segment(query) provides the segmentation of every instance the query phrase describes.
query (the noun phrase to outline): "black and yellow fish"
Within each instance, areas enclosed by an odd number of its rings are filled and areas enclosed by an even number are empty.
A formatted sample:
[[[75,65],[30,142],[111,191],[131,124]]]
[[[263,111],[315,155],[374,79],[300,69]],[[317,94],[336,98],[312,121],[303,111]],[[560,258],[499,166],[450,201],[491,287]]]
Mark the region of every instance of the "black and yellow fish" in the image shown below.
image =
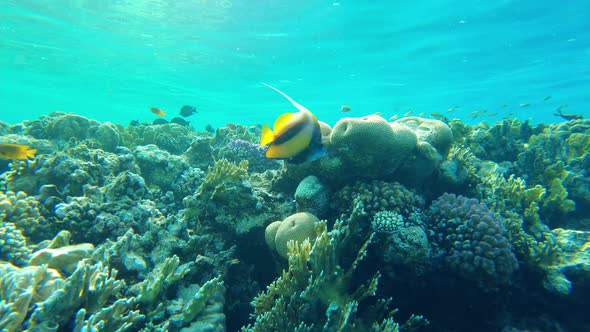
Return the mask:
[[[25,160],[29,158],[34,158],[35,154],[38,151],[35,149],[31,149],[28,145],[12,144],[0,144],[0,159],[19,160]]]
[[[260,146],[268,146],[265,154],[266,158],[273,159],[286,159],[290,162],[295,163],[300,163],[314,160],[324,155],[326,151],[322,148],[320,126],[316,117],[306,108],[278,89],[266,83],[261,83],[276,91],[288,100],[300,111],[296,113],[284,113],[275,120],[272,131],[265,123],[262,128]]]

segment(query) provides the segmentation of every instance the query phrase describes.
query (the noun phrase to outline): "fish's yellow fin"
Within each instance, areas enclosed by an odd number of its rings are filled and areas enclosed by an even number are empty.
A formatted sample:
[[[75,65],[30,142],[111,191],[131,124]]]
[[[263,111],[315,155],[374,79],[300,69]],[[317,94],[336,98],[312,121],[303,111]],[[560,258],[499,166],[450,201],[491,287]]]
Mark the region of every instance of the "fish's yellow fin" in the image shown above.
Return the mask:
[[[284,97],[295,107],[300,111],[303,112],[310,112],[309,110],[302,105],[298,103],[286,94],[278,89],[266,83],[262,82],[259,82],[262,84],[274,90],[280,94]]]
[[[273,128],[274,132],[278,134],[280,131],[287,127],[288,124],[293,118],[297,113],[285,113],[281,115],[274,121]]]
[[[36,149],[29,149],[28,146],[25,152],[26,157],[29,158],[34,158],[37,151]]]
[[[309,147],[312,138],[313,128],[309,127],[303,130],[302,130],[293,137],[287,141],[281,144],[276,145],[276,144],[271,145],[266,151],[265,156],[270,159],[285,159],[290,158],[296,156]]]
[[[273,142],[275,138],[274,135],[274,134],[270,128],[265,124],[264,124],[261,131],[261,140],[260,145],[263,146],[267,145]]]

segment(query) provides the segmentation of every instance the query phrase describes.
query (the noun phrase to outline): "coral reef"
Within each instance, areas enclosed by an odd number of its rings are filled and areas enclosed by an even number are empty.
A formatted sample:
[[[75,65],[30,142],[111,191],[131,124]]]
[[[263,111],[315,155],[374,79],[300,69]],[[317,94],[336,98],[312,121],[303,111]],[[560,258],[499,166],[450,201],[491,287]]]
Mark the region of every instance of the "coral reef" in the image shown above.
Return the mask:
[[[429,210],[430,214],[429,223],[432,241],[446,262],[452,270],[469,278],[477,279],[482,278],[501,283],[510,282],[512,276],[518,268],[518,262],[512,250],[512,246],[507,237],[502,221],[483,204],[476,200],[450,194],[445,194],[433,202]]]
[[[371,226],[377,237],[377,241],[379,241],[384,262],[413,268],[414,269],[421,268],[428,263],[431,258],[431,246],[428,240],[428,232],[424,224],[417,214],[413,214],[407,219],[398,213],[390,211],[380,211],[374,215],[371,222]]]
[[[402,185],[395,182],[390,183],[376,180],[370,182],[359,182],[344,187],[333,195],[331,201],[331,207],[340,213],[350,213],[350,209],[354,206],[353,202],[358,198],[363,203],[365,211],[372,216],[381,211],[392,211],[408,217],[416,209],[424,207],[424,198],[409,190]]]
[[[508,328],[562,327],[581,331],[588,330],[583,310],[590,278],[589,264],[590,190],[588,183],[589,121],[577,120],[555,125],[537,125],[507,119],[495,124],[467,125],[458,120],[444,122],[409,116],[391,123],[376,115],[341,119],[333,128],[321,122],[322,141],[329,154],[317,160],[297,165],[263,158],[257,128],[231,124],[204,132],[177,123],[118,125],[98,122],[75,114],[57,112],[15,125],[0,124],[1,143],[26,144],[39,151],[30,161],[0,161],[0,331],[220,331],[412,331],[420,328],[428,317],[433,330],[500,330]],[[548,323],[538,322],[537,313],[543,313]]]
[[[325,222],[317,224],[316,232],[317,236],[312,247],[309,239],[302,242],[291,241],[288,245],[289,268],[262,293],[255,298],[252,303],[255,309],[256,322],[243,328],[242,331],[345,331],[353,328],[368,331],[398,331],[401,327],[393,320],[392,315],[395,311],[390,308],[391,299],[380,299],[372,306],[361,308],[359,304],[368,298],[376,295],[380,274],[377,273],[360,285],[353,285],[352,281],[353,275],[366,254],[366,247],[370,243],[371,237],[358,249],[356,257],[348,267],[341,266],[342,253],[339,249],[345,242],[350,241],[350,228],[357,226],[351,224],[358,222],[358,214],[363,212],[357,211],[347,221],[337,220],[332,231],[327,231]],[[420,316],[412,316],[410,321],[416,325],[426,322]]]
[[[224,228],[236,234],[246,233],[256,227],[262,227],[266,221],[274,219],[268,205],[263,203],[270,198],[264,192],[256,191],[248,180],[248,161],[244,160],[237,164],[221,159],[215,163],[213,167],[210,167],[202,183],[193,195],[185,198],[184,203],[186,208],[185,218],[191,226],[204,225]]]
[[[412,156],[416,148],[417,140],[416,135],[406,126],[394,123],[390,124],[380,116],[372,115],[361,118],[345,118],[338,121],[331,131],[329,148],[330,154],[340,158],[348,176],[357,176],[363,178],[380,178],[392,176],[402,164]]]
[[[218,155],[219,159],[226,159],[231,162],[239,162],[246,159],[248,162],[250,172],[261,173],[270,170],[277,169],[280,167],[280,163],[276,160],[272,159],[268,159],[264,157],[265,148],[257,144],[252,143],[242,139],[238,139],[230,142],[219,150]]]
[[[302,180],[297,187],[295,194],[294,194],[298,212],[308,212],[317,216],[322,217],[326,216],[329,211],[329,202],[330,190],[315,176],[311,175]]]
[[[315,226],[320,220],[314,215],[306,212],[301,212],[290,216],[283,220],[283,221],[270,223],[265,232],[265,238],[270,249],[276,250],[279,255],[285,258],[288,258],[288,242],[293,241],[297,243],[302,243],[304,240],[313,241],[315,234]]]
[[[17,228],[15,224],[12,223],[0,222],[0,261],[4,261],[20,266],[26,265],[32,253],[31,249],[27,247],[27,242],[20,229]]]

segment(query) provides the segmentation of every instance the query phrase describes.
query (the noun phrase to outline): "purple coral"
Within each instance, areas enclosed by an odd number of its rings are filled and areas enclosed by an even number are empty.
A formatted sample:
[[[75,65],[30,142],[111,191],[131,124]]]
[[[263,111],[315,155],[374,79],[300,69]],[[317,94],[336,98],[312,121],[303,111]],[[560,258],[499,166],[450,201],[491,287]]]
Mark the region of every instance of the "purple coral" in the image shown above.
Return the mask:
[[[220,150],[219,155],[221,158],[225,158],[231,162],[238,162],[242,160],[247,160],[249,164],[249,171],[259,173],[263,172],[270,169],[277,169],[280,167],[280,163],[276,160],[268,159],[264,156],[265,148],[257,144],[254,144],[241,139],[233,140]]]
[[[429,220],[432,238],[447,264],[455,271],[467,277],[478,280],[485,279],[491,279],[501,283],[507,283],[518,268],[518,262],[512,250],[512,246],[506,235],[506,230],[501,220],[498,216],[492,213],[485,204],[481,203],[477,200],[445,193],[431,204],[430,211],[430,216]]]

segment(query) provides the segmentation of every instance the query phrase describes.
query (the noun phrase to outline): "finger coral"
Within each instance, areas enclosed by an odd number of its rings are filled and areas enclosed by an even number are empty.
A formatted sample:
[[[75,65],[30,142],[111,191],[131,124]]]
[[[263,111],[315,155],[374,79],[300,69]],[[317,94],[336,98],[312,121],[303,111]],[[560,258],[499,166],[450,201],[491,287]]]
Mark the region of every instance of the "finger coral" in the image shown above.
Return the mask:
[[[512,246],[506,235],[506,230],[500,218],[489,211],[488,207],[477,200],[451,194],[444,194],[433,202],[429,210],[430,214],[429,225],[433,232],[431,236],[440,254],[452,270],[464,276],[477,280],[481,278],[502,283],[510,282],[512,275],[518,268],[518,262],[512,250]]]

